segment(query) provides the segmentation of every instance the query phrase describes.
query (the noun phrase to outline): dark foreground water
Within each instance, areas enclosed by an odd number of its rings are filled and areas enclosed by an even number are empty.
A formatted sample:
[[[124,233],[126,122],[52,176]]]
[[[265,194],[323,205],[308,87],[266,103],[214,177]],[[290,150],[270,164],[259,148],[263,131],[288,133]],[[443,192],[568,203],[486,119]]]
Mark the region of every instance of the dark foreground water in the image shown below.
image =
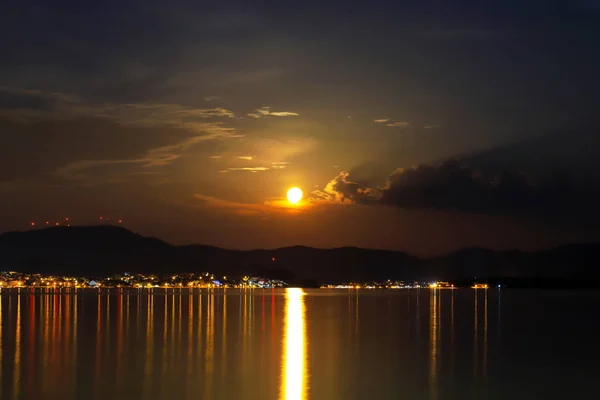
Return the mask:
[[[3,292],[0,298],[0,399],[9,399],[317,399],[567,399],[600,398],[600,349],[599,294],[552,291],[469,290],[343,291],[198,290],[166,293],[162,290],[110,292],[84,291],[67,294],[32,294],[23,288],[20,294]]]

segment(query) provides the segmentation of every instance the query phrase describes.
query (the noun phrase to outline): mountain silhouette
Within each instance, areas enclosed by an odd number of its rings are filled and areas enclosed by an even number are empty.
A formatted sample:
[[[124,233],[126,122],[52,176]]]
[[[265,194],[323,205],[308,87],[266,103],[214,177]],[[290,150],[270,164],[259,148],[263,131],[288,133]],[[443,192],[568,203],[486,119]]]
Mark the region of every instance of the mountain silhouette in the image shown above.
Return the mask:
[[[497,251],[479,248],[463,249],[442,257],[423,259],[401,252],[348,247],[327,249],[298,246],[267,250],[229,250],[203,245],[174,246],[156,238],[142,236],[118,226],[76,226],[72,227],[53,227],[44,229],[0,234],[0,270],[11,270],[23,272],[80,276],[108,276],[120,272],[169,274],[175,272],[214,272],[217,276],[255,274],[282,279],[294,284],[313,279],[320,283],[401,279],[406,281],[436,279],[443,280],[480,279],[511,277],[595,280],[600,278],[597,264],[600,259],[600,243],[567,245],[539,252]]]

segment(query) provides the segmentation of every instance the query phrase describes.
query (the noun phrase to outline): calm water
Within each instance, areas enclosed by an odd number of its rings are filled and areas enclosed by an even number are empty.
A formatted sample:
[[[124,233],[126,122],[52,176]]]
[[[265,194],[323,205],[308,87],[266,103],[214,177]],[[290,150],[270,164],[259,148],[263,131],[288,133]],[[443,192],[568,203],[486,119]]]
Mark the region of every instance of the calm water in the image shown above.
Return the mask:
[[[85,291],[68,294],[32,293],[23,289],[20,294],[3,292],[0,298],[0,399],[10,399],[345,399],[495,399],[600,398],[598,383],[600,352],[599,294],[551,291],[445,290],[378,291],[224,290],[183,292],[107,292]]]

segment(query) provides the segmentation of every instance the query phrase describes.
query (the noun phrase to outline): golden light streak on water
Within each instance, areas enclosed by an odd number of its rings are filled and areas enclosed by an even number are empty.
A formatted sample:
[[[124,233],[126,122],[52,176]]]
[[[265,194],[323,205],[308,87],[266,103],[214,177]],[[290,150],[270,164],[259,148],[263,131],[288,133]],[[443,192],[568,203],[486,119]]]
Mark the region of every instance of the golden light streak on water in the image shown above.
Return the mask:
[[[304,293],[302,289],[294,288],[287,288],[285,298],[286,298],[285,311],[285,324],[284,349],[282,361],[282,376],[281,399],[290,400],[302,400],[307,398],[308,375],[306,355],[306,345]]]
[[[188,359],[186,372],[188,376],[192,375],[193,368],[195,368],[196,364],[193,357],[194,347],[192,340],[193,340],[193,331],[194,313],[193,308],[194,300],[194,296],[193,292],[188,294],[188,321],[187,344],[187,355]],[[189,379],[185,381],[189,391],[190,380]]]
[[[175,337],[175,314],[176,310],[175,295],[174,288],[171,296],[172,300],[171,311],[171,339],[172,337],[171,344],[170,354],[172,358],[173,358],[175,354],[175,343],[176,341],[172,339]]]
[[[3,345],[2,341],[3,337],[3,329],[2,331],[3,322],[2,315],[3,317],[2,308],[2,299],[1,290],[0,292],[0,376],[2,376],[2,372],[3,352]]]
[[[473,341],[474,345],[474,375],[477,375],[478,365],[478,354],[477,356],[478,348],[478,290],[477,287],[474,291],[474,297],[475,295],[474,302],[474,337]]]
[[[247,298],[249,299],[248,306],[248,312],[249,316],[248,321],[248,333],[249,337],[252,337],[252,324],[253,320],[254,306],[253,304],[254,296],[252,292],[251,295]]]
[[[452,290],[451,293],[452,297],[451,298],[451,330],[450,343],[451,355],[452,373],[454,377],[455,357],[455,352],[454,339],[455,335],[454,318],[454,290]]]
[[[77,335],[78,325],[77,321],[78,315],[78,296],[77,291],[73,297],[73,311],[72,344],[72,356],[71,363],[74,369],[76,369],[77,363],[76,364],[77,356]],[[77,389],[78,382],[76,378],[77,374],[73,374],[73,392],[76,393]]]
[[[356,342],[358,340],[359,328],[359,297],[358,292],[357,290],[355,297],[355,338]]]
[[[247,311],[248,310],[247,303],[248,294],[247,293],[247,289],[244,289],[243,300],[243,310],[240,311],[243,313],[243,321],[242,344],[242,368],[245,373],[246,362],[247,340],[248,333],[247,328],[248,325],[247,322],[248,318]]]
[[[55,345],[57,344],[60,338],[57,334],[59,327],[60,322],[58,318],[60,313],[58,312],[59,306],[59,300],[58,302],[59,295],[55,292],[52,297],[52,345],[50,349],[50,363],[53,364],[56,359],[56,351],[59,347]],[[56,381],[51,383],[56,384]]]
[[[49,350],[50,340],[49,333],[50,319],[49,315],[50,311],[50,303],[51,297],[47,293],[44,297],[44,320],[43,324],[44,328],[43,335],[43,352],[42,363],[44,367],[44,371],[42,381],[42,386],[47,388],[49,369]]]
[[[104,338],[105,342],[105,346],[107,349],[105,354],[110,353],[110,341],[111,337],[110,332],[110,292],[109,290],[106,294],[106,316],[104,321],[105,329],[105,333]]]
[[[21,297],[20,293],[17,297],[17,315],[15,339],[15,348],[13,383],[13,397],[16,399],[20,397],[20,382],[21,378],[20,374],[21,370]]]
[[[139,295],[136,295],[136,333],[139,333],[140,331],[140,325],[141,305],[140,301],[141,295],[137,294]]]
[[[144,398],[148,398],[151,396],[153,384],[153,334],[153,315],[154,307],[153,300],[154,298],[152,293],[148,293],[147,298],[146,328],[146,338],[145,342],[146,346],[144,370],[144,383],[143,388]]]
[[[486,287],[485,291],[484,308],[484,338],[483,361],[483,374],[485,378],[487,375],[487,363],[488,341],[488,290]]]
[[[214,376],[213,377],[214,369],[214,293],[209,292],[208,297],[207,311],[206,328],[206,341],[205,364],[205,376],[204,383],[205,391],[203,399],[210,399],[212,396],[212,391]]]
[[[178,333],[177,346],[177,351],[179,354],[182,350],[182,324],[183,320],[182,313],[182,296],[181,289],[180,289],[178,297]]]
[[[166,376],[167,370],[167,349],[168,335],[167,337],[168,329],[168,322],[167,324],[168,316],[168,296],[165,292],[164,299],[164,306],[163,329],[163,341],[162,364],[162,377]]]
[[[430,352],[429,368],[430,396],[433,399],[437,398],[437,389],[438,345],[438,331],[439,327],[438,314],[438,290],[434,288],[430,290],[430,344],[429,348]]]
[[[72,298],[70,294],[64,294],[64,320],[60,320],[62,325],[64,321],[64,334],[61,336],[61,340],[64,344],[63,349],[63,354],[60,358],[67,366],[71,357],[72,348],[71,333],[72,324],[71,320],[72,316],[71,304]],[[63,385],[65,393],[65,395],[72,395],[77,384],[76,379],[69,379],[70,382]],[[64,376],[71,377],[76,374],[69,373]],[[35,314],[35,310],[30,310],[31,313]],[[29,359],[34,359],[32,354]]]
[[[130,311],[130,297],[129,292],[126,296],[126,318],[126,331],[129,332],[129,327],[130,315],[129,317]]]
[[[65,297],[65,305],[64,322],[65,328],[64,339],[65,345],[63,349],[64,353],[64,359],[66,360],[70,358],[71,344],[70,338],[71,332],[71,318],[72,314],[71,309],[71,296],[67,295]],[[35,314],[35,310],[33,310],[33,314]]]
[[[223,292],[223,304],[222,327],[222,338],[221,361],[222,369],[221,374],[224,379],[226,372],[227,359],[226,354],[226,332],[227,310],[227,297],[226,290],[224,287]]]
[[[202,301],[202,292],[201,290],[198,296],[198,315],[197,320],[198,318],[197,329],[197,333],[196,335],[198,339],[197,347],[198,349],[198,354],[200,354],[202,346],[202,337],[203,339],[202,332],[203,328],[202,324],[203,314],[202,306],[203,308]]]
[[[57,322],[58,328],[58,336],[56,336],[60,339],[62,339],[62,324],[63,320],[62,313],[62,302],[63,296],[59,294],[58,299],[59,300],[58,303],[59,303],[58,310],[59,310],[58,315],[58,324]]]
[[[95,364],[94,372],[95,371],[94,385],[99,385],[101,372],[101,359],[102,331],[101,302],[101,296],[99,291],[97,299],[97,318],[96,341]]]
[[[124,355],[123,354],[123,335],[124,337],[123,328],[123,297],[122,292],[119,291],[117,295],[117,338],[116,336],[117,346],[116,354],[117,360],[117,366],[115,370],[117,385],[119,389],[122,387],[122,379],[123,373],[122,368]]]

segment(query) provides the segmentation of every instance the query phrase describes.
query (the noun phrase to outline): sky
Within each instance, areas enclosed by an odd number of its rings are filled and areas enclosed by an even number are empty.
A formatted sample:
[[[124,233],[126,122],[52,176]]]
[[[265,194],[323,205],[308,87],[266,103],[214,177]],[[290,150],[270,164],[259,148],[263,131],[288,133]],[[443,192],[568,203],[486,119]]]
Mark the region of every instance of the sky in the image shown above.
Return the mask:
[[[97,224],[120,220],[126,228],[176,244],[200,243],[235,249],[268,248],[296,245],[323,247],[355,246],[401,250],[421,256],[444,254],[463,247],[534,250],[568,243],[600,240],[599,184],[600,68],[600,1],[494,1],[316,2],[227,1],[217,2],[115,1],[97,2],[8,0],[0,6],[0,231],[25,230],[53,224]],[[298,185],[306,196],[298,207],[285,202],[286,190]]]

